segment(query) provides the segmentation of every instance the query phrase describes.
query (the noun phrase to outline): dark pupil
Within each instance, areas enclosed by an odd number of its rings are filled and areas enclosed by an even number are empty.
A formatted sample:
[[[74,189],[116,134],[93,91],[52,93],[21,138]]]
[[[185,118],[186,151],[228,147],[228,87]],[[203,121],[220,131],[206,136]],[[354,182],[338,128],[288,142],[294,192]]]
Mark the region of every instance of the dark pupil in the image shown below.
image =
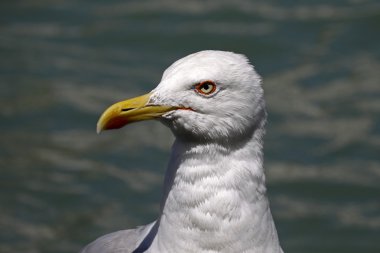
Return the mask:
[[[203,85],[203,89],[208,90],[209,89],[209,85],[211,84],[206,83],[204,84]]]

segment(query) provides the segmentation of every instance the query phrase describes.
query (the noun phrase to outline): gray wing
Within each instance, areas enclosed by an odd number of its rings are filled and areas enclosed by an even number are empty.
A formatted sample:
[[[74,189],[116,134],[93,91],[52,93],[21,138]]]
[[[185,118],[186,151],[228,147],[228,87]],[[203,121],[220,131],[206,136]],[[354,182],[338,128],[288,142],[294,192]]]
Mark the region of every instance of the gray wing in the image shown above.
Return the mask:
[[[148,237],[152,240],[155,235],[150,236],[153,227],[154,227],[155,221],[153,223],[133,229],[117,231],[100,237],[86,246],[80,253],[123,253],[142,252],[146,250],[139,251],[140,248],[145,248],[150,246],[151,241],[146,243],[150,244],[148,245],[143,245]]]

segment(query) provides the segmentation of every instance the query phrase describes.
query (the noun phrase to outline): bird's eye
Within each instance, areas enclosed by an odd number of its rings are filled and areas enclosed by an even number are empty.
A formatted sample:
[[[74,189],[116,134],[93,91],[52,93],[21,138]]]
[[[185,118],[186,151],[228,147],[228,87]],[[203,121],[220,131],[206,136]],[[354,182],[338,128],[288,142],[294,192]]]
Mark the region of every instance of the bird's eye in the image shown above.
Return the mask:
[[[195,86],[195,91],[204,95],[209,95],[216,91],[216,84],[212,81],[203,81]]]

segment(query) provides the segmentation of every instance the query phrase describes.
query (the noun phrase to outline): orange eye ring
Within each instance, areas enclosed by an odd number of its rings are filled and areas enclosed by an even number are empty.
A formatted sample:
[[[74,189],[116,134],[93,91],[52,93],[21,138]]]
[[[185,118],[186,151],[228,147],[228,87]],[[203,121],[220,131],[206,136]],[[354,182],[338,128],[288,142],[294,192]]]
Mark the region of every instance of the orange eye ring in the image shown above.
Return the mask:
[[[215,82],[208,80],[201,82],[196,85],[195,87],[195,91],[201,94],[205,95],[209,95],[215,92],[216,90],[216,86]]]

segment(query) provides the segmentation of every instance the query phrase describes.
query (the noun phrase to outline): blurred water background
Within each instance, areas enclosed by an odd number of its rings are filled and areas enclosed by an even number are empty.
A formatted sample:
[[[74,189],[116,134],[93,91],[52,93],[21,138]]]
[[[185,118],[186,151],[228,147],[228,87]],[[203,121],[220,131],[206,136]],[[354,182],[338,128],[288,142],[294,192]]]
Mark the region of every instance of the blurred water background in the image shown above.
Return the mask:
[[[95,134],[95,125],[102,111],[115,101],[148,92],[158,84],[164,69],[177,59],[199,50],[214,49],[233,51],[246,54],[263,77],[269,115],[265,145],[265,162],[270,200],[281,242],[286,253],[380,252],[380,2],[376,0],[245,1],[201,1],[41,0],[1,0],[0,9],[0,252],[57,253],[76,252],[87,243],[103,234],[153,221],[157,216],[163,176],[173,138],[168,130],[157,122],[145,122],[99,135]]]

